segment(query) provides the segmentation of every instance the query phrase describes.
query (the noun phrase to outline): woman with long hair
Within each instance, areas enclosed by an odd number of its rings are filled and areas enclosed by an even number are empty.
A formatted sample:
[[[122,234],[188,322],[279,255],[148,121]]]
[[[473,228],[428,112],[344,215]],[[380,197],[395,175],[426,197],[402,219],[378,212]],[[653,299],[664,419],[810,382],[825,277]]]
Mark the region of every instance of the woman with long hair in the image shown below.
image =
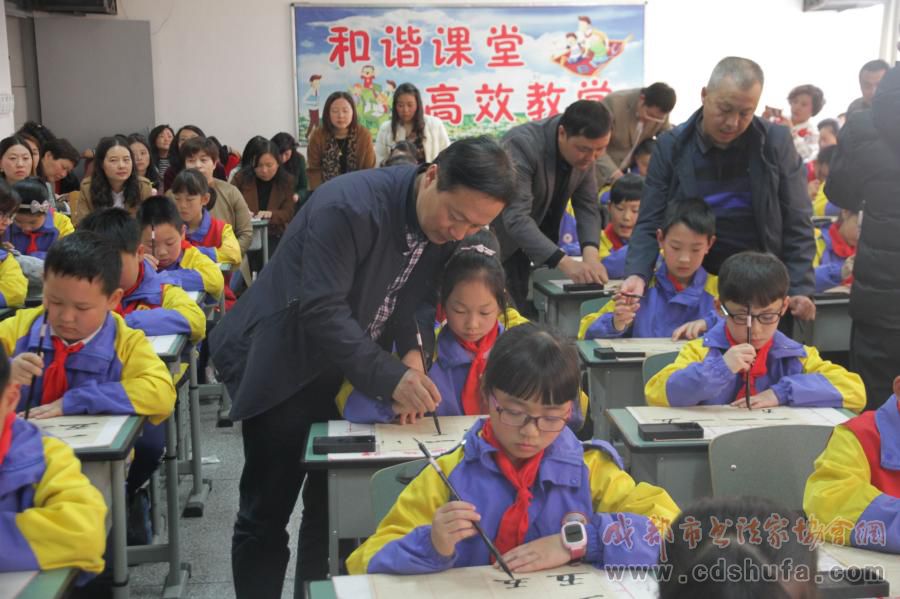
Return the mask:
[[[154,165],[159,174],[160,178],[164,177],[166,171],[169,167],[171,158],[170,155],[170,147],[175,137],[174,130],[167,124],[159,124],[150,131],[148,139],[149,143],[151,163]]]
[[[451,143],[441,119],[425,114],[419,90],[412,83],[402,83],[394,93],[390,120],[382,124],[376,137],[375,150],[377,163],[381,164],[389,157],[391,150],[398,141],[407,140],[415,144],[417,151],[416,158],[418,163],[433,162],[438,154]]]
[[[142,135],[138,133],[133,133],[126,137],[133,155],[135,169],[139,177],[143,177],[149,180],[154,189],[159,189],[161,185],[161,179],[160,174],[153,162],[150,142]]]
[[[359,125],[355,106],[352,96],[346,92],[339,91],[331,94],[326,101],[320,126],[316,127],[309,139],[307,151],[308,157],[307,172],[311,191],[323,183],[337,176],[345,173],[375,167],[375,155],[370,134],[366,128]]]

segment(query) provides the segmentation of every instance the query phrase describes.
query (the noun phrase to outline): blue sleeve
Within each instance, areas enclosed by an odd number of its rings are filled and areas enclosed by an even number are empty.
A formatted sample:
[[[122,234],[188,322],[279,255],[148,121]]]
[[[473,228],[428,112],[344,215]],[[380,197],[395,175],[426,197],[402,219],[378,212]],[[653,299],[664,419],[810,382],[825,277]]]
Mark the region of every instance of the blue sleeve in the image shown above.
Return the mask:
[[[814,372],[791,375],[782,377],[779,381],[770,387],[777,397],[780,404],[797,407],[823,407],[844,408],[844,398],[838,390],[824,375]]]
[[[362,424],[377,423],[387,423],[393,421],[396,416],[388,403],[370,398],[358,390],[354,390],[349,395],[343,409],[343,417],[350,422]]]
[[[841,284],[841,274],[842,262],[833,262],[818,266],[815,270],[815,278],[816,292],[821,293],[831,288]]]
[[[621,279],[625,277],[625,264],[629,246],[627,244],[622,247],[613,251],[606,257],[601,260],[607,271],[610,279]]]
[[[130,328],[142,330],[148,336],[153,336],[173,334],[180,334],[191,335],[191,330],[187,319],[177,311],[161,308],[155,308],[147,310],[137,310],[125,316],[125,322]]]
[[[627,566],[656,565],[659,559],[659,534],[648,517],[630,513],[595,513],[586,528],[588,542],[585,560],[599,568],[606,566]]]
[[[189,269],[182,268],[177,270],[164,271],[168,280],[181,287],[186,291],[206,291],[202,278],[199,272]]]
[[[585,334],[586,340],[601,338],[616,338],[624,336],[631,327],[627,327],[621,331],[617,330],[614,325],[614,317],[613,313],[609,312],[603,314],[590,325]]]
[[[705,321],[707,327],[707,331],[712,329],[718,322],[719,318],[718,312],[714,309],[712,309],[703,317],[704,323]]]
[[[0,292],[0,308],[4,308],[9,306],[6,299],[2,292]]]
[[[895,553],[900,553],[900,499],[883,493],[873,500],[860,516],[851,539],[853,546],[882,552]]]
[[[63,415],[92,414],[130,415],[136,413],[135,409],[128,396],[121,382],[111,382],[99,383],[95,381],[90,381],[66,391],[62,398]]]
[[[431,542],[431,525],[424,525],[416,528],[402,538],[394,540],[384,545],[371,559],[368,566],[368,573],[400,574],[405,575],[434,573],[452,568],[457,558],[457,553],[450,557],[445,557],[438,553]]]
[[[666,395],[670,406],[721,405],[731,403],[736,375],[728,368],[721,353],[715,352],[709,352],[703,361],[691,363],[686,367],[673,373],[666,382]]]
[[[40,568],[37,558],[27,540],[18,527],[16,521],[17,511],[4,509],[0,514],[0,545],[4,548],[0,555],[0,572],[39,570]]]
[[[579,240],[575,218],[567,212],[564,212],[560,223],[559,238],[559,246],[568,256],[581,256],[581,247]]]

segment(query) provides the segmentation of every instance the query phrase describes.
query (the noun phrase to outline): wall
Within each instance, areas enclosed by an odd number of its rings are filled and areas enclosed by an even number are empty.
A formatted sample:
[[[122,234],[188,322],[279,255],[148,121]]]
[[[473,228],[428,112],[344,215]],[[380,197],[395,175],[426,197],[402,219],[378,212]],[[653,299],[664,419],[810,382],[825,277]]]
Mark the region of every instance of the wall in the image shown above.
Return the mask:
[[[293,131],[294,105],[290,0],[118,0],[120,18],[150,21],[157,121],[179,126],[190,121],[217,135],[223,142],[242,146],[253,134],[271,135],[280,130]],[[767,79],[760,111],[765,103],[787,108],[786,95],[794,85],[813,82],[824,89],[827,103],[821,117],[839,114],[858,93],[856,74],[861,63],[878,56],[882,8],[876,7],[842,12],[802,13],[800,0],[648,0],[646,14],[645,81],[665,80],[680,94],[673,120],[682,121],[698,107],[700,91],[717,59],[732,53],[756,59],[766,71]],[[504,4],[498,1],[466,0],[452,4]],[[331,5],[361,5],[359,0],[330,0]],[[4,66],[0,66],[0,84],[2,88]]]
[[[12,94],[12,81],[9,60],[3,57],[9,53],[6,51],[0,57],[0,94]],[[9,37],[7,31],[6,14],[5,5],[0,1],[0,51],[7,50],[9,43]],[[15,130],[13,112],[9,112],[8,114],[0,115],[0,138],[8,136]]]

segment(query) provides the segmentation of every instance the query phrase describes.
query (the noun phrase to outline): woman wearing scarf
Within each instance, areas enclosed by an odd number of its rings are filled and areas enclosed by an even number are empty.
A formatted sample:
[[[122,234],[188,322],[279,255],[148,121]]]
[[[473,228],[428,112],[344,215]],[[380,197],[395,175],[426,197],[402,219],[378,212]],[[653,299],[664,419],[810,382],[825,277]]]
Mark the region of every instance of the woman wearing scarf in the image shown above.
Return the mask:
[[[310,190],[314,190],[323,183],[345,173],[375,167],[375,155],[371,135],[368,130],[359,125],[353,98],[347,92],[333,92],[326,101],[321,125],[315,129],[310,137],[307,150],[308,158],[307,170]]]

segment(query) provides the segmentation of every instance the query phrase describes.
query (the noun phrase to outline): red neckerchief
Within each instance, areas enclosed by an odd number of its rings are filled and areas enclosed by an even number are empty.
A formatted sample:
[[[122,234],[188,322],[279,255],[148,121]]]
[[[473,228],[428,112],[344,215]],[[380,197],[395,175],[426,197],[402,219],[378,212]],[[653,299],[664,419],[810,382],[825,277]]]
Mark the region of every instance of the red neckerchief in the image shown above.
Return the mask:
[[[686,287],[686,286],[677,281],[674,276],[667,272],[666,275],[669,280],[672,284],[676,291],[678,293],[682,292]]]
[[[2,435],[0,435],[0,465],[2,465],[11,445],[12,437],[12,427],[16,416],[14,412],[10,412],[5,418],[4,422]]]
[[[474,354],[473,360],[467,375],[461,395],[461,405],[465,415],[477,415],[485,413],[481,400],[480,385],[481,379],[486,367],[487,355],[497,339],[499,327],[499,323],[495,322],[491,330],[479,340],[474,342],[466,341],[455,335],[457,341],[463,349]]]
[[[78,352],[84,347],[84,343],[80,342],[67,346],[62,339],[54,335],[51,339],[54,347],[54,354],[52,362],[44,371],[43,382],[42,405],[48,404],[61,398],[67,390],[68,386],[65,364],[70,355]]]
[[[614,231],[613,226],[610,222],[604,230],[605,236],[609,239],[612,244],[613,249],[617,250],[624,247],[625,243]]]
[[[840,225],[836,221],[830,225],[828,230],[832,244],[832,249],[837,256],[845,259],[851,256],[855,255],[856,247],[850,245],[840,233],[839,231]]]
[[[531,490],[537,476],[544,453],[544,449],[528,460],[518,469],[514,466],[494,435],[490,418],[483,425],[482,434],[485,441],[499,450],[494,454],[496,464],[509,483],[515,488],[517,493],[515,501],[504,513],[500,522],[495,540],[495,544],[501,555],[524,543],[525,538],[529,525],[528,509],[533,496]]]
[[[125,300],[139,288],[143,281],[145,273],[144,263],[139,264],[139,273],[135,284],[123,293],[122,299],[115,309],[116,312],[123,317],[133,312],[142,306],[149,308],[155,308],[160,307],[143,300],[136,301],[125,305]]]
[[[442,304],[438,303],[436,307],[435,321],[438,323],[444,323],[446,319],[446,314]]]
[[[25,252],[28,256],[38,251],[37,240],[44,235],[45,231],[34,231],[28,232],[22,231],[25,235],[29,237],[29,243]]]
[[[762,347],[756,350],[756,358],[752,364],[749,372],[750,382],[750,391],[752,396],[757,394],[756,384],[756,380],[767,373],[767,357],[774,340],[774,334]],[[730,345],[733,346],[742,343],[735,340],[732,336],[727,326],[725,326],[726,337]],[[736,399],[740,399],[746,396],[746,389],[743,384],[738,391]]]

